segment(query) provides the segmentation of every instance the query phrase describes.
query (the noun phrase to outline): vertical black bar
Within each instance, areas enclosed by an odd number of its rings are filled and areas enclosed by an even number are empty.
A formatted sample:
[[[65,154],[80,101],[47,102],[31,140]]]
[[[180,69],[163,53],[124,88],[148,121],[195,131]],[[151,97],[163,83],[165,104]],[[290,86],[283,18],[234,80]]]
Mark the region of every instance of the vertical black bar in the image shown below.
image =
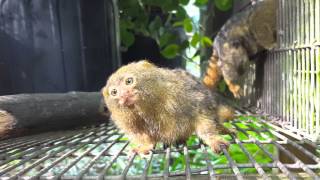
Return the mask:
[[[115,53],[116,51],[115,59],[117,60],[116,64],[118,67],[122,64],[120,52],[120,45],[121,47],[120,40],[120,36],[119,31],[120,33],[119,20],[119,13],[118,6],[117,4],[118,0],[112,0],[112,4],[114,17],[114,33],[116,48]]]
[[[4,18],[3,7],[5,3],[7,0],[1,0],[0,7],[0,29],[4,29],[4,25],[5,23]]]
[[[64,76],[63,74],[64,86],[64,90],[66,90],[68,89],[67,84],[66,75],[67,75],[65,63],[64,50],[63,40],[62,37],[63,37],[62,34],[61,22],[60,9],[60,0],[51,0],[50,1],[51,4],[53,2],[51,1],[55,1],[56,3],[56,7],[55,5],[56,9],[55,8],[56,12],[57,18],[57,23],[59,34],[59,41],[61,57],[61,61],[63,63],[61,63],[63,68],[63,72]]]
[[[86,47],[84,40],[84,34],[83,27],[84,27],[82,15],[82,5],[81,7],[82,0],[78,0],[77,4],[78,16],[79,31],[80,37],[80,53],[82,69],[82,75],[84,86],[84,90],[88,90],[88,80],[87,76],[86,61],[85,55]]]

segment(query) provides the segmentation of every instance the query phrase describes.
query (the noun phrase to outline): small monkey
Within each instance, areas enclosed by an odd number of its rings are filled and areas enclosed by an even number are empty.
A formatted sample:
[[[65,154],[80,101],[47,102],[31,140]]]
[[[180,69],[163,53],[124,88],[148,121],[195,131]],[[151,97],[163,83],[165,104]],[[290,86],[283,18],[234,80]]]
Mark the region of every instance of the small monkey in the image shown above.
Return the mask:
[[[249,10],[240,13],[234,16],[229,20],[224,25],[218,33],[214,40],[213,51],[211,58],[210,58],[206,73],[203,79],[203,83],[208,87],[212,89],[216,86],[222,75],[230,91],[233,93],[234,97],[239,98],[242,94],[239,81],[241,76],[248,67],[249,57],[253,56],[265,49],[269,50],[275,47],[276,43],[276,7],[277,0],[265,0],[263,1],[252,1],[253,5]]]
[[[194,132],[215,152],[221,152],[220,145],[228,145],[228,143],[219,136],[219,132],[224,132],[228,133],[231,132],[221,124],[220,120],[225,119],[229,119],[233,117],[233,110],[227,106],[218,104],[213,94],[195,78],[190,74],[183,70],[178,69],[172,70],[158,67],[144,60],[123,66],[110,76],[102,90],[105,103],[111,114],[111,118],[114,122],[125,134],[129,136],[131,142],[138,146],[132,150],[140,154],[148,154],[154,147],[157,142],[162,142],[166,144],[173,144],[177,142],[185,141]]]

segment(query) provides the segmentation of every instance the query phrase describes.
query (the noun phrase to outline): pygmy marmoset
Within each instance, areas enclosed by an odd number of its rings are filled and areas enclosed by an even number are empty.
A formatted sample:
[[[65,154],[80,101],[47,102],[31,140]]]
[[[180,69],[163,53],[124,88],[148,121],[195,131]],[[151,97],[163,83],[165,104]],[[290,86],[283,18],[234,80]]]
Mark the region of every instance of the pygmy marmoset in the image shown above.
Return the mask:
[[[184,141],[194,132],[215,152],[221,151],[220,145],[227,145],[229,144],[218,135],[219,132],[230,132],[222,124],[220,120],[233,117],[233,109],[220,104],[209,89],[202,85],[195,77],[183,70],[178,69],[172,70],[158,67],[144,60],[138,62],[134,62],[127,65],[123,66],[110,76],[105,87],[103,87],[102,91],[106,105],[111,114],[111,118],[114,122],[130,139],[137,147],[133,150],[138,153],[148,154],[158,141],[167,144]]]
[[[275,47],[276,43],[276,18],[277,0],[266,0],[257,2],[247,10],[238,14],[237,14],[227,21],[218,33],[214,40],[213,51],[203,81],[206,86],[212,89],[216,86],[222,75],[229,89],[235,97],[239,98],[242,94],[241,89],[240,76],[247,70],[249,66],[248,62],[250,57],[255,55],[263,50],[269,50]]]

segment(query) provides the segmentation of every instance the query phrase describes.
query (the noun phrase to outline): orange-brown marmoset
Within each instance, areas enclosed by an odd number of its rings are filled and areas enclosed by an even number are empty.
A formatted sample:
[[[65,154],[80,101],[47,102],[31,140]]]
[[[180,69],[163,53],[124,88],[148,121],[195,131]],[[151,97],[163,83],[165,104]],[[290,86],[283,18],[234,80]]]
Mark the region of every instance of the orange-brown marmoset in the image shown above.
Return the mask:
[[[221,105],[215,97],[218,95],[213,94],[190,74],[183,70],[178,69],[172,70],[158,67],[144,60],[138,62],[134,62],[127,65],[123,66],[110,76],[105,87],[102,90],[105,103],[111,114],[111,118],[114,122],[130,139],[137,147],[133,150],[138,153],[148,154],[158,141],[167,144],[172,144],[178,141],[180,142],[186,140],[194,131],[215,153],[220,151],[220,145],[227,145],[229,144],[218,135],[219,132],[230,132],[223,127],[220,120],[233,117],[233,110],[225,105]]]
[[[210,58],[206,74],[204,77],[203,82],[208,88],[215,88],[222,75],[229,89],[235,97],[239,98],[242,93],[241,90],[240,76],[248,67],[249,57],[255,55],[259,52],[266,49],[272,49],[276,43],[276,4],[277,0],[265,0],[257,2],[246,11],[237,14],[227,21],[225,25],[221,29],[214,40],[213,50],[211,58]]]

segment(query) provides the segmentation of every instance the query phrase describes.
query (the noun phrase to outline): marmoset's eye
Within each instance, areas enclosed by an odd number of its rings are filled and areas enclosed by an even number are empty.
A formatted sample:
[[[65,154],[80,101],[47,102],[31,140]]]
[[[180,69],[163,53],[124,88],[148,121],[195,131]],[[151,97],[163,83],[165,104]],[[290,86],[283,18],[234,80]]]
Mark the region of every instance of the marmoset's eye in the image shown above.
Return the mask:
[[[117,89],[112,89],[110,92],[110,93],[112,96],[116,96],[117,94]]]
[[[133,82],[134,81],[132,77],[130,77],[125,80],[126,85],[131,85]]]

